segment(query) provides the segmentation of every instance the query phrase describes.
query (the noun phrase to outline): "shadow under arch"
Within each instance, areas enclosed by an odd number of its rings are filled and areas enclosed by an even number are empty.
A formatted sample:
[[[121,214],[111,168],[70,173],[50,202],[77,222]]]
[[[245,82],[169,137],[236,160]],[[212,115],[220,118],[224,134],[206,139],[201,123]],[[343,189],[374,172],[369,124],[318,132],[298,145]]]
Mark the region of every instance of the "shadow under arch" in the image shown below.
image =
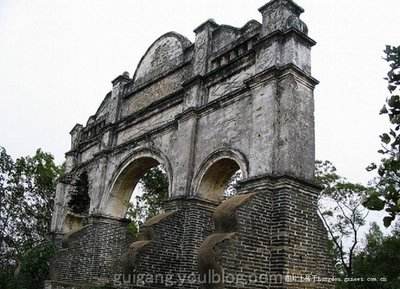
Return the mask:
[[[244,179],[248,178],[248,162],[245,156],[239,151],[232,149],[223,148],[215,151],[202,163],[196,173],[192,183],[192,191],[196,195],[209,200],[216,201],[221,201],[223,197],[224,191],[233,174],[238,170],[242,170],[242,178]]]
[[[142,148],[135,151],[126,158],[118,167],[115,172],[108,188],[102,200],[101,207],[101,212],[106,215],[116,218],[124,218],[127,210],[130,197],[136,185],[148,170],[160,164],[165,168],[169,183],[168,190],[168,196],[171,196],[172,180],[172,170],[169,162],[166,156],[159,151],[153,148]]]

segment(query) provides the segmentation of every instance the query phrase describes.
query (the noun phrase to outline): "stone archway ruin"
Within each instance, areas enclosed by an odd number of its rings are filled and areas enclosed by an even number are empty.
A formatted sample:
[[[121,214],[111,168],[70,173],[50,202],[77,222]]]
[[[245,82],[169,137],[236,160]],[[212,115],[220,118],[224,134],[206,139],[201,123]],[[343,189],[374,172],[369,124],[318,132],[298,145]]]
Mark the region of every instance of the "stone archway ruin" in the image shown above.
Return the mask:
[[[157,152],[147,149],[137,150],[123,162],[117,170],[115,175],[110,183],[110,187],[108,188],[101,201],[101,210],[106,215],[115,218],[122,218],[125,216],[128,202],[134,189],[139,181],[149,169],[161,164],[166,168],[166,173],[168,177],[170,186],[169,191],[171,190],[172,178],[170,165],[168,160]]]
[[[213,270],[231,274],[289,276],[300,278],[288,283],[286,278],[275,288],[332,288],[334,284],[304,280],[305,276],[331,277],[333,271],[332,262],[327,252],[327,235],[316,210],[319,188],[313,184],[315,155],[314,132],[314,88],[319,82],[311,76],[311,47],[316,44],[308,35],[307,27],[300,17],[303,9],[291,0],[272,0],[259,9],[263,21],[252,20],[238,28],[208,20],[195,29],[194,43],[176,32],[165,33],[152,44],[141,59],[132,78],[126,72],[112,80],[112,90],[107,94],[94,115],[90,117],[85,125],[76,124],[71,132],[71,150],[66,153],[66,176],[58,183],[51,231],[60,248],[52,263],[52,274],[46,288],[77,288],[83,284],[106,284],[112,281],[117,288],[123,280],[123,274],[158,274],[162,276],[184,274],[203,274]],[[127,230],[127,221],[123,218],[128,200],[134,186],[146,170],[158,164],[165,165],[169,180],[169,197],[165,204],[163,213],[148,220],[143,226],[137,239],[132,239]],[[64,228],[68,220],[68,202],[74,178],[87,171],[90,206],[84,224],[67,233]],[[221,193],[227,180],[239,168],[244,174],[238,185],[236,196],[222,201]],[[184,288],[237,288],[237,285],[221,281],[214,284],[197,282],[183,284]],[[260,280],[247,288],[272,288],[272,281],[263,284]],[[153,284],[146,284],[145,288],[167,288],[166,283],[159,280]]]

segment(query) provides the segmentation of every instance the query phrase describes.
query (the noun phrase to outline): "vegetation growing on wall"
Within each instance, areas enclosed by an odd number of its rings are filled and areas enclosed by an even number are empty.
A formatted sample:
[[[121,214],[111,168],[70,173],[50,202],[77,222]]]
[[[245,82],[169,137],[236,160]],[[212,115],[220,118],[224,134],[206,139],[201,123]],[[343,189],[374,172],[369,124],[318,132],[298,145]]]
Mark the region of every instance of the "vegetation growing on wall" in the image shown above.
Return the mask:
[[[72,212],[80,215],[89,213],[90,203],[90,198],[88,192],[88,187],[89,185],[88,180],[88,176],[86,172],[83,172],[75,182],[74,186],[74,190],[71,193],[71,198],[68,203],[68,205]]]
[[[140,225],[142,225],[146,219],[153,217],[161,212],[163,202],[168,198],[168,177],[163,167],[159,165],[148,170],[140,180],[138,185],[141,186],[142,190],[141,194],[134,196],[134,200],[129,203],[127,213],[127,218],[131,220],[129,227],[130,232],[134,235],[136,235],[139,229]]]

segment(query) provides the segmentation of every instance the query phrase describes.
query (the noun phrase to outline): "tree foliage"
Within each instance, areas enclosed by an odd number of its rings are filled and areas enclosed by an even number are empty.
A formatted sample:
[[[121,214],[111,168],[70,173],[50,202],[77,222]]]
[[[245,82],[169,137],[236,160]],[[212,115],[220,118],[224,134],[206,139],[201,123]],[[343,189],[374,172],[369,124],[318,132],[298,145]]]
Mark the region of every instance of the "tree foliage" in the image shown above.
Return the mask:
[[[54,200],[56,182],[63,170],[55,164],[53,156],[38,149],[34,156],[20,157],[14,161],[7,153],[5,149],[0,146],[0,270],[3,272],[8,272],[1,282],[8,278],[12,279],[9,274],[16,268],[23,268],[23,261],[32,254],[41,248],[49,231]],[[40,276],[38,271],[31,276]],[[36,266],[32,267],[41,270],[40,266]]]
[[[378,176],[375,180],[377,190],[368,195],[364,205],[372,210],[381,210],[385,209],[387,213],[383,220],[385,226],[389,226],[400,212],[400,120],[400,97],[399,93],[400,83],[400,47],[387,46],[385,52],[385,59],[388,63],[390,68],[385,79],[387,79],[389,96],[387,97],[386,102],[379,114],[386,114],[390,123],[388,131],[380,136],[382,148],[378,152],[383,156],[379,164],[372,163],[367,169],[369,171],[376,171]]]
[[[385,237],[376,223],[372,223],[369,231],[366,236],[366,245],[364,249],[355,256],[354,263],[354,275],[364,280],[353,285],[353,288],[372,289],[378,288],[389,289],[395,289],[400,288],[400,268],[398,264],[400,263],[400,235],[398,231],[393,230],[391,235]]]
[[[162,165],[159,165],[148,170],[140,180],[139,184],[142,194],[135,196],[134,201],[129,203],[127,213],[127,218],[131,220],[131,224],[129,226],[130,232],[134,235],[136,235],[139,229],[140,225],[142,225],[146,219],[153,217],[161,212],[163,202],[168,198],[168,177]],[[238,181],[242,179],[242,171],[238,170],[233,174],[228,183],[224,192],[224,197],[229,198],[237,193],[236,188]]]
[[[154,216],[161,212],[163,202],[168,198],[168,185],[169,187],[168,177],[163,167],[160,165],[149,169],[140,180],[139,185],[143,194],[135,196],[134,202],[128,205],[127,218],[131,220],[130,230],[135,236],[138,231],[140,225],[144,223],[145,220]]]
[[[243,174],[241,170],[237,170],[231,177],[230,180],[229,180],[224,192],[224,197],[227,198],[228,198],[237,194],[237,190],[236,187],[239,181],[242,180],[243,176]]]
[[[21,256],[17,272],[16,277],[13,283],[15,289],[32,289],[43,288],[43,281],[48,279],[49,271],[49,262],[50,258],[54,256],[55,252],[55,247],[53,243],[49,242],[44,242],[28,250]]]
[[[373,190],[360,184],[351,183],[337,174],[336,169],[332,163],[328,161],[316,161],[316,181],[323,187],[319,199],[319,212],[328,231],[333,247],[333,251],[336,258],[337,269],[339,274],[350,278],[353,274],[353,260],[358,246],[360,242],[359,230],[365,223],[368,212],[362,205],[363,195]]]

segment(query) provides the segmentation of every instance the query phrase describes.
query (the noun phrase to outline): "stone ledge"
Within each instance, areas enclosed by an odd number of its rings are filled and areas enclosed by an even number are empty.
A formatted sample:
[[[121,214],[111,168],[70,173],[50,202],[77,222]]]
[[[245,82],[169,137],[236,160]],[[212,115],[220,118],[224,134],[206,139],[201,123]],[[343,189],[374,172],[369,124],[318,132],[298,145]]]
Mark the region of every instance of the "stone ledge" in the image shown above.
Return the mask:
[[[314,78],[310,75],[294,64],[290,64],[292,63],[281,66],[274,65],[267,69],[254,75],[248,79],[243,82],[249,87],[256,86],[275,77],[275,78],[283,76],[286,72],[291,71],[304,78],[305,78],[311,87],[312,88],[319,84],[319,81]]]
[[[239,189],[247,191],[251,190],[256,188],[261,189],[265,188],[273,190],[273,189],[286,188],[293,188],[293,187],[307,191],[313,194],[318,194],[323,188],[315,183],[310,181],[298,179],[298,178],[288,175],[273,175],[267,174],[269,175],[263,175],[259,176],[251,177],[246,180],[238,182]]]

